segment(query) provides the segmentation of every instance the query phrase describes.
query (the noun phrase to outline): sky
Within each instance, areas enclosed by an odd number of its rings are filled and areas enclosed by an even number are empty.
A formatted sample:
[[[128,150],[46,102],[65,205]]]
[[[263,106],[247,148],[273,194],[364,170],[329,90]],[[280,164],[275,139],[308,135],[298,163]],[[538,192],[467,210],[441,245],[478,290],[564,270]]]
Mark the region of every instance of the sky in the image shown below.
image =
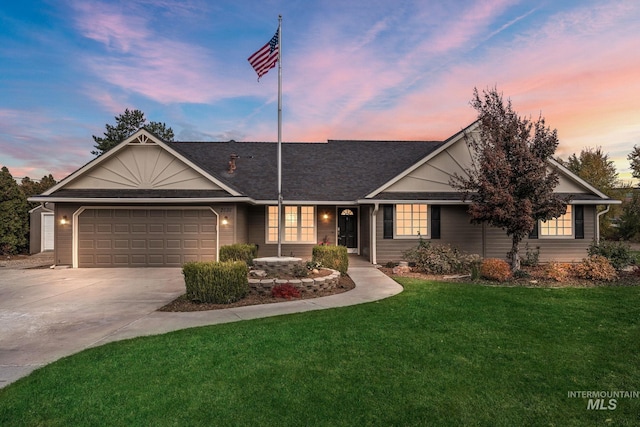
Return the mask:
[[[321,142],[331,139],[412,140],[445,140],[474,121],[477,113],[469,104],[475,90],[497,88],[521,116],[537,119],[541,114],[550,128],[557,129],[560,143],[555,155],[563,159],[586,148],[600,147],[614,162],[623,182],[632,181],[627,156],[640,141],[640,3],[636,0],[445,1],[361,0],[260,0],[140,0],[106,1],[82,0],[25,0],[4,2],[0,7],[0,166],[7,166],[14,177],[40,178],[51,173],[58,181],[93,159],[93,135],[100,136],[126,108],[142,110],[148,120],[162,122],[173,129],[177,141],[277,141],[277,67],[259,80],[246,59],[271,39],[278,27],[278,15],[282,14],[282,141]]]

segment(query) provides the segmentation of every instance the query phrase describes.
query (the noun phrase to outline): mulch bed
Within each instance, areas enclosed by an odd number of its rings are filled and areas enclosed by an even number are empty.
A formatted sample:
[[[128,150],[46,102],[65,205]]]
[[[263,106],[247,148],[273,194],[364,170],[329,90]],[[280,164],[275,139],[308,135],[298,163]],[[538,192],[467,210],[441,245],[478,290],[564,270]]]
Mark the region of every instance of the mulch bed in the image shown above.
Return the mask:
[[[222,309],[272,303],[315,298],[343,293],[355,288],[355,284],[348,275],[341,275],[338,286],[333,289],[315,292],[310,292],[302,293],[300,297],[288,299],[282,298],[275,298],[271,296],[265,296],[251,293],[246,297],[236,302],[228,304],[221,304],[199,303],[188,300],[184,294],[175,300],[161,308],[157,311],[172,312],[183,312],[202,311]]]
[[[640,268],[637,267],[633,270],[619,272],[619,279],[610,282],[586,280],[570,277],[561,282],[546,278],[544,271],[544,266],[538,266],[536,267],[525,267],[521,268],[531,276],[523,278],[513,278],[509,281],[503,282],[492,281],[483,279],[472,281],[469,275],[462,276],[452,275],[432,275],[419,272],[413,270],[409,272],[398,274],[394,274],[391,268],[380,268],[381,271],[391,277],[410,277],[424,280],[474,283],[487,286],[520,287],[564,288],[569,287],[588,287],[611,286],[640,286]]]

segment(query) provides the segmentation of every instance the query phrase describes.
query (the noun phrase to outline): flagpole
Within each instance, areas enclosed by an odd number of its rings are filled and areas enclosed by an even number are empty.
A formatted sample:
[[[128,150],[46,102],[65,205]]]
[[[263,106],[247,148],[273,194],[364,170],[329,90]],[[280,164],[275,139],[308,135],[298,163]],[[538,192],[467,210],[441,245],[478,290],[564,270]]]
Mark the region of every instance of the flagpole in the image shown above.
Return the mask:
[[[278,39],[279,48],[278,53],[278,131],[277,154],[278,193],[278,239],[277,256],[279,257],[283,256],[281,252],[283,229],[282,225],[284,216],[283,208],[282,187],[282,28],[282,15],[279,15],[278,34],[279,34]]]

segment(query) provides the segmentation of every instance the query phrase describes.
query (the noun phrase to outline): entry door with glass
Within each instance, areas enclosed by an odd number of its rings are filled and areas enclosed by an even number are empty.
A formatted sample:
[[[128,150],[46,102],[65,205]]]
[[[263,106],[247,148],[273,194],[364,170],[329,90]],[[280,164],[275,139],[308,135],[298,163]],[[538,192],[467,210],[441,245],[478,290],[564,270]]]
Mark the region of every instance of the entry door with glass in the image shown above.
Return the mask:
[[[347,247],[349,253],[357,253],[358,247],[358,243],[357,208],[338,208],[338,245],[345,246]]]

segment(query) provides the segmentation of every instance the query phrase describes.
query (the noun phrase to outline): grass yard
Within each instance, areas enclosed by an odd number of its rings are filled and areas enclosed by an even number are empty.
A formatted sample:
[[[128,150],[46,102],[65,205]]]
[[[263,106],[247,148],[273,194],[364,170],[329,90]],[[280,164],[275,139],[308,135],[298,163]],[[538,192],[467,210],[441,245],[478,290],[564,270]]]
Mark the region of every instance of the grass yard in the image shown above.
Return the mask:
[[[640,287],[563,288],[559,289],[488,287],[469,284],[436,283],[402,277],[403,293],[390,299],[359,306],[200,328],[104,345],[58,361],[0,391],[0,426],[166,425],[241,426],[485,425],[496,426],[535,425],[638,425],[640,421],[640,398],[618,398],[615,410],[587,410],[588,398],[567,397],[570,391],[640,391]]]

